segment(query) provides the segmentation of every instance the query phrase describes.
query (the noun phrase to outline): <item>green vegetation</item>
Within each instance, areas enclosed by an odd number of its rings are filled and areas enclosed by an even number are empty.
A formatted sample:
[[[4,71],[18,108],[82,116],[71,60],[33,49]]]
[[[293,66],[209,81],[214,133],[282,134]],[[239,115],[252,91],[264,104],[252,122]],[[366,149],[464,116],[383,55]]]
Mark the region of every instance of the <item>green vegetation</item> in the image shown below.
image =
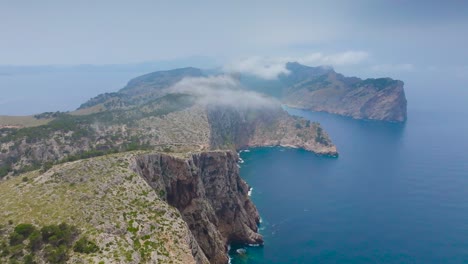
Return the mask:
[[[34,115],[34,118],[39,119],[51,119],[56,118],[65,114],[65,113],[57,111],[58,112],[45,112],[40,114]]]
[[[125,144],[119,148],[113,148],[106,150],[97,150],[95,149],[87,151],[83,151],[79,153],[74,155],[70,155],[60,161],[58,161],[58,163],[62,163],[74,161],[82,159],[86,159],[94,157],[102,156],[116,153],[129,151],[140,150],[148,150],[152,147],[148,144],[141,144],[137,142],[131,142],[127,144]]]
[[[10,263],[34,263],[43,257],[48,263],[65,263],[69,258],[69,253],[73,243],[79,235],[78,229],[74,226],[63,223],[56,225],[51,225],[43,226],[40,230],[33,224],[23,223],[16,226],[8,236],[9,244],[5,243],[0,235],[0,259],[5,258],[9,259]],[[100,248],[93,242],[84,237],[77,240],[74,244],[73,248],[75,252],[87,254],[98,252]],[[38,253],[43,248],[43,255]]]
[[[354,89],[355,88],[366,86],[371,86],[375,88],[377,90],[381,90],[390,86],[394,86],[394,85],[398,84],[398,81],[390,78],[378,78],[376,79],[370,78],[361,81],[353,85]]]
[[[319,143],[324,145],[327,146],[329,145],[328,141],[324,135],[323,133],[323,129],[319,126],[317,126],[316,131],[316,135],[315,140]]]
[[[47,124],[35,127],[30,127],[14,130],[12,130],[5,136],[0,137],[0,142],[3,143],[13,141],[17,141],[21,139],[25,139],[27,143],[33,143],[38,141],[42,139],[50,137],[51,134],[58,131],[67,132],[73,132],[72,137],[77,139],[83,137],[88,137],[93,135],[93,131],[88,125],[92,123],[93,117],[89,116],[72,116],[67,114],[63,114],[58,117]]]
[[[18,224],[14,229],[14,233],[16,233],[25,236],[23,237],[28,237],[37,229],[31,224]]]
[[[93,242],[88,240],[87,238],[83,237],[76,242],[74,247],[73,248],[75,252],[83,253],[87,254],[94,253],[99,251],[99,247]]]
[[[16,175],[26,172],[41,169],[41,172],[45,172],[51,168],[53,164],[100,156],[119,152],[150,149],[148,142],[142,142],[141,136],[132,134],[113,133],[105,134],[95,127],[106,127],[124,125],[129,128],[138,127],[139,120],[150,117],[167,115],[172,112],[178,111],[193,105],[193,96],[185,94],[169,94],[142,105],[127,109],[119,109],[84,115],[74,115],[58,112],[35,115],[37,119],[54,119],[47,124],[35,127],[29,127],[18,129],[4,128],[0,130],[0,143],[13,143],[8,150],[4,149],[6,156],[0,165],[0,178],[12,173]],[[32,159],[32,149],[20,144],[24,141],[28,144],[57,144],[61,146],[66,144],[76,148],[84,148],[89,145],[92,149],[70,154],[61,160],[48,161],[44,164],[40,161]],[[22,163],[19,169],[12,169],[19,161],[19,157],[27,155],[31,160],[27,163]],[[92,146],[86,142],[99,140],[107,141],[102,145]],[[22,149],[17,153],[12,150]],[[51,143],[51,139],[56,141]],[[63,157],[67,153],[62,153]]]
[[[82,109],[92,107],[96,105],[104,103],[110,99],[119,98],[119,99],[124,97],[124,95],[119,93],[113,92],[111,93],[107,93],[101,94],[95,97],[80,105],[81,106],[77,109]]]
[[[8,175],[9,171],[10,173],[12,169],[11,168],[11,164],[6,164],[1,166],[0,167],[0,178],[2,178],[7,175]]]

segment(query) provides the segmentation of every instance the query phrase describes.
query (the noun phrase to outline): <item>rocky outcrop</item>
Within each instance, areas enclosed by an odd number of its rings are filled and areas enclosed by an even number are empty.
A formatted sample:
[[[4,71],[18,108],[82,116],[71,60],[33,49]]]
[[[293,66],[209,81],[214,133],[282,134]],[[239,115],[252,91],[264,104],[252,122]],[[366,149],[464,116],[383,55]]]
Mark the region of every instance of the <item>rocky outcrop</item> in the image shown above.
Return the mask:
[[[364,86],[351,89],[345,88],[330,88],[330,90],[319,90],[311,91],[304,89],[293,93],[287,96],[284,100],[285,104],[294,108],[298,108],[347,116],[358,119],[380,120],[385,121],[402,122],[406,121],[407,112],[406,108],[407,104],[405,97],[403,86],[403,82],[397,81],[394,85],[386,87],[380,90],[372,86]]]
[[[210,142],[212,149],[223,148],[240,149],[250,147],[280,146],[300,148],[313,152],[320,155],[333,156],[337,156],[338,152],[336,147],[332,142],[327,133],[321,128],[320,124],[306,120],[302,118],[288,115],[280,106],[261,109],[258,108],[254,110],[223,107],[212,107],[208,109],[208,118],[211,129]]]
[[[166,263],[189,264],[209,263],[192,232],[178,210],[160,198],[160,194],[148,185],[147,181],[136,173],[131,165],[138,154],[131,152],[127,152],[71,162],[54,166],[44,173],[37,171],[31,172],[0,181],[0,218],[2,222],[0,226],[0,245],[10,245],[6,230],[12,230],[18,223],[34,223],[41,226],[65,222],[77,227],[83,235],[96,243],[100,250],[90,255],[69,251],[70,258],[66,263],[112,263],[123,264]],[[0,263],[26,263],[22,255],[4,250],[0,256]],[[51,263],[39,249],[33,255],[34,263]]]
[[[295,62],[285,64],[289,74],[281,74],[277,80],[259,81],[260,80],[252,81],[252,78],[245,78],[241,81],[250,89],[266,93],[279,98],[287,105],[291,107],[331,113],[361,119],[379,120],[397,122],[404,122],[407,118],[407,102],[402,81],[394,80],[390,78],[364,79],[353,77],[346,77],[336,72],[330,67],[308,67]]]
[[[358,119],[366,119],[398,122],[402,122],[406,121],[407,115],[407,103],[403,87],[404,83],[401,81],[388,78],[368,79],[362,80],[355,77],[345,77],[330,69],[326,72],[318,75],[302,76],[298,82],[286,89],[285,95],[283,100],[288,106],[318,111],[320,111],[347,116]],[[304,66],[300,67],[296,64],[287,64],[296,71],[290,75],[296,75],[310,67]],[[289,78],[294,78],[294,76],[290,76]]]
[[[235,152],[227,151],[212,151],[192,154],[185,158],[176,157],[164,154],[155,154],[143,155],[135,158],[134,170],[138,173],[171,205],[177,208],[181,213],[202,250],[211,263],[228,263],[227,247],[229,243],[234,242],[252,244],[263,244],[262,236],[258,234],[259,215],[254,205],[248,197],[248,185],[240,178],[237,163],[238,156]]]

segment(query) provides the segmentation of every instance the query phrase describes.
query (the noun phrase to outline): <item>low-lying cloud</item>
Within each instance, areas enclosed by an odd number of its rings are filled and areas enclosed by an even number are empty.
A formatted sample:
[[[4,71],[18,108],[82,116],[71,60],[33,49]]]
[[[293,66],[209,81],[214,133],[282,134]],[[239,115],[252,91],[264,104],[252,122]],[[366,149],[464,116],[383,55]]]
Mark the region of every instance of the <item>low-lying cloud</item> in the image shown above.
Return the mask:
[[[279,57],[275,58],[261,57],[252,57],[245,59],[232,62],[223,67],[223,71],[227,73],[242,73],[259,77],[267,80],[276,79],[281,74],[290,74],[286,67],[286,62],[299,62],[299,63],[311,66],[334,66],[355,65],[363,62],[369,58],[369,53],[362,51],[347,51],[347,52],[328,54],[324,54],[319,52],[297,57]]]
[[[228,75],[217,75],[219,76],[201,77],[189,77],[183,79],[170,88],[170,92],[186,93],[196,95],[198,99],[199,103],[206,105],[223,105],[233,107],[252,108],[279,107],[279,102],[272,98],[262,94],[244,89],[238,80]]]

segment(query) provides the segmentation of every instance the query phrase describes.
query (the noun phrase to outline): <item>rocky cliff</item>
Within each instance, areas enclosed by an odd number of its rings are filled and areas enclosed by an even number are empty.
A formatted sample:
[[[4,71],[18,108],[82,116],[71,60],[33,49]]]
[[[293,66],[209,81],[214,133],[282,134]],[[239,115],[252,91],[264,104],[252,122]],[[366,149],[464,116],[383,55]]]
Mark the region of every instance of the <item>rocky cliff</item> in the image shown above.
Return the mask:
[[[0,253],[0,263],[27,263],[24,258],[29,247],[25,244],[11,248],[6,233],[20,223],[30,223],[41,226],[65,222],[77,227],[84,236],[94,241],[99,248],[98,252],[91,254],[84,254],[68,250],[68,263],[164,263],[197,264],[209,262],[199,245],[192,230],[184,220],[178,210],[160,198],[160,193],[150,186],[145,179],[133,170],[133,165],[139,153],[127,152],[71,162],[54,166],[45,173],[35,171],[0,181]],[[58,262],[50,262],[44,254],[46,247],[39,247],[32,255],[34,263],[65,263],[66,258]],[[176,166],[164,171],[169,174],[175,173]],[[165,164],[169,166],[182,161],[175,159]],[[226,175],[218,173],[218,177],[222,178]]]
[[[186,160],[163,154],[157,154],[143,155],[136,158],[134,168],[163,199],[180,211],[205,255],[211,263],[228,263],[227,248],[229,243],[234,242],[252,244],[263,244],[263,239],[257,232],[257,227],[260,218],[255,207],[248,197],[248,185],[240,178],[237,163],[237,153],[228,151],[214,151],[190,154]]]
[[[320,124],[289,115],[279,106],[261,109],[244,109],[240,110],[232,107],[209,107],[207,111],[211,134],[210,135],[210,142],[211,148],[231,148],[240,149],[250,147],[279,146],[301,148],[315,153],[320,155],[333,156],[338,156],[337,148],[332,142],[327,133],[321,128]]]
[[[93,114],[75,116],[64,113],[46,125],[20,129],[0,129],[0,178],[10,173],[18,173],[43,167],[45,163],[49,164],[138,149],[170,151],[187,151],[217,149],[229,149],[236,150],[248,147],[271,146],[285,146],[301,148],[323,155],[337,156],[337,150],[326,133],[319,124],[288,115],[279,104],[272,104],[267,107],[241,107],[221,105],[200,105],[188,94],[169,94],[149,103],[123,110],[109,110]]]
[[[53,166],[50,170],[44,173],[32,172],[0,182],[0,205],[3,209],[0,213],[0,231],[4,228],[10,230],[16,225],[23,222],[39,225],[57,224],[65,221],[79,228],[83,235],[95,241],[101,251],[90,256],[69,251],[70,263],[161,263],[228,263],[227,247],[230,243],[263,244],[263,237],[257,233],[260,217],[248,194],[249,186],[240,178],[237,163],[238,157],[236,152],[226,151],[209,151],[205,152],[171,154],[134,152],[115,154]],[[10,257],[22,261],[23,254],[12,256],[6,250],[0,257],[0,263]],[[43,255],[40,249],[33,258],[39,263],[43,263]],[[7,238],[0,233],[0,244]]]
[[[347,116],[358,119],[364,119],[379,120],[397,122],[404,122],[407,118],[407,102],[402,81],[387,78],[367,79],[363,80],[355,77],[346,77],[341,74],[337,73],[330,67],[310,67],[302,65],[298,63],[287,63],[286,68],[289,74],[281,74],[276,81],[266,81],[252,80],[252,78],[244,78],[244,84],[251,89],[270,94],[279,97],[287,106],[315,111],[320,111]]]

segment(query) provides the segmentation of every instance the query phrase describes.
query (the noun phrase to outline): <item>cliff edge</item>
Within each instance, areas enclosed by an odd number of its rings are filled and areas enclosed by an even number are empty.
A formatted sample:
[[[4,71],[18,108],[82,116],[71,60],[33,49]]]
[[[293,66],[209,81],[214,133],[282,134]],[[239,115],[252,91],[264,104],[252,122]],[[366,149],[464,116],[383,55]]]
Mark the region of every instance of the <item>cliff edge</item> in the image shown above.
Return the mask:
[[[238,158],[236,152],[226,151],[212,151],[192,154],[185,159],[157,153],[139,156],[135,158],[134,168],[162,198],[181,212],[183,218],[187,223],[203,252],[211,263],[228,263],[227,246],[232,242],[251,244],[263,244],[263,238],[258,233],[259,215],[254,205],[248,197],[249,186],[240,178],[237,163]]]

